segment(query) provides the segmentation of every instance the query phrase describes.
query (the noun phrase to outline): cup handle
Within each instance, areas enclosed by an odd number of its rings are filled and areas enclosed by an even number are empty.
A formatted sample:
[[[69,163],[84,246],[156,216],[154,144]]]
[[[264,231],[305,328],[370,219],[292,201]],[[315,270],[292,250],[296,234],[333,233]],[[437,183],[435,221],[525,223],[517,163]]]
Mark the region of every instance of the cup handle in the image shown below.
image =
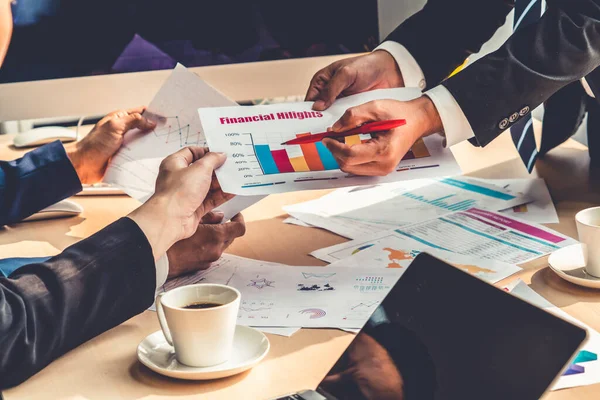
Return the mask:
[[[159,293],[156,297],[155,302],[157,313],[157,315],[161,329],[166,340],[172,347],[173,345],[172,337],[168,327],[163,308],[161,301],[162,296],[166,294],[166,292],[162,292],[164,293]]]

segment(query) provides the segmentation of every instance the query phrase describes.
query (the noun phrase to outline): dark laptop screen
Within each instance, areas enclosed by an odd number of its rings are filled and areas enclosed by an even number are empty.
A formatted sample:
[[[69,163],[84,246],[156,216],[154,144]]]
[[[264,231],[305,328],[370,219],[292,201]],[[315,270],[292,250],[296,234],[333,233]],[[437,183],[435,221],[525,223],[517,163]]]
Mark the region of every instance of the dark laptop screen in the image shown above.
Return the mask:
[[[417,257],[336,364],[320,384],[319,391],[336,399],[404,399],[408,400],[449,399],[538,399],[586,337],[585,331],[426,254]]]

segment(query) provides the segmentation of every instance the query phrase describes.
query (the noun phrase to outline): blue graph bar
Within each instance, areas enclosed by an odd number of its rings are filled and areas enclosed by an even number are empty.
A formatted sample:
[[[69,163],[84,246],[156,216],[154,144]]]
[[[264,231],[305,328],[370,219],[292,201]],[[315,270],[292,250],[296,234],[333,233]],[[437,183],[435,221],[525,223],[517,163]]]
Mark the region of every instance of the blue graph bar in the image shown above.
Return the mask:
[[[280,172],[273,158],[269,145],[255,145],[255,152],[264,174],[276,174]]]
[[[316,147],[320,158],[325,170],[330,170],[339,169],[339,166],[331,153],[322,142],[317,142]]]

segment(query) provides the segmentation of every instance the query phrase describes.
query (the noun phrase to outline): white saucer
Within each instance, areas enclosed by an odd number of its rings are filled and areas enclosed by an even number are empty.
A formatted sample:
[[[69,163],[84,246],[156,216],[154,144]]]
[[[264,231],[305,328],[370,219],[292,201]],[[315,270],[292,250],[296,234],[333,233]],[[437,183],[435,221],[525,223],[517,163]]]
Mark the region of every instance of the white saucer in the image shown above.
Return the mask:
[[[234,338],[232,358],[225,363],[209,367],[192,367],[181,364],[176,359],[173,347],[166,342],[162,331],[155,332],[146,337],[138,346],[137,355],[140,362],[155,372],[169,377],[188,380],[205,380],[223,378],[243,372],[257,365],[267,354],[270,348],[270,344],[266,336],[261,332],[249,327],[237,325]]]
[[[548,262],[551,269],[560,277],[570,282],[586,287],[600,289],[600,279],[587,273],[585,267],[583,248],[581,244],[575,244],[558,250],[552,253],[549,257]]]

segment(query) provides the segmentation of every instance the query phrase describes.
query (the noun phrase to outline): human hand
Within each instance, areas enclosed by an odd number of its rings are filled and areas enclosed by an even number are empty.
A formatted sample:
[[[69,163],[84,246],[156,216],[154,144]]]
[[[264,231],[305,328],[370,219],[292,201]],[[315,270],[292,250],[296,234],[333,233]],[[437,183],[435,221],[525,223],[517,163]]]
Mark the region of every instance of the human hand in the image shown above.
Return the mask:
[[[341,369],[325,377],[321,384],[325,390],[335,393],[349,393],[348,399],[356,397],[356,389],[361,393],[361,398],[377,400],[404,400],[404,380],[394,361],[385,348],[369,335],[364,333],[359,333],[346,352],[347,356]]]
[[[235,196],[223,193],[214,174],[214,170],[219,167],[225,162],[226,156],[221,153],[210,153],[207,148],[197,147],[186,147],[164,159],[160,166],[154,194],[147,202],[129,215],[143,230],[152,246],[155,258],[159,257],[178,241],[191,237],[196,231],[200,222],[204,215]]]
[[[119,149],[123,143],[125,133],[135,128],[145,131],[153,129],[156,124],[142,116],[145,107],[116,111],[109,114],[99,121],[90,132],[81,141],[65,148],[82,184],[93,184],[101,181],[111,158]]]
[[[348,109],[344,114],[331,128],[333,132],[342,132],[372,121],[406,118],[407,124],[389,131],[372,134],[372,138],[364,143],[349,145],[327,137],[323,142],[332,153],[342,171],[358,175],[383,176],[394,171],[397,165],[418,139],[433,133],[442,131],[442,124],[438,113],[432,101],[426,95],[414,100],[408,101],[386,100],[376,100]]]
[[[204,216],[194,235],[187,239],[175,243],[167,252],[169,263],[169,273],[168,278],[170,278],[191,272],[208,268],[211,263],[219,259],[224,251],[231,245],[235,239],[244,235],[246,229],[243,217],[240,213],[232,218],[230,222],[222,224],[223,214],[210,212]]]
[[[306,95],[306,101],[314,101],[313,109],[319,111],[326,110],[338,98],[376,89],[400,87],[404,87],[404,82],[398,66],[394,58],[387,51],[376,51],[369,54],[346,59],[335,62],[317,72],[313,77]]]

